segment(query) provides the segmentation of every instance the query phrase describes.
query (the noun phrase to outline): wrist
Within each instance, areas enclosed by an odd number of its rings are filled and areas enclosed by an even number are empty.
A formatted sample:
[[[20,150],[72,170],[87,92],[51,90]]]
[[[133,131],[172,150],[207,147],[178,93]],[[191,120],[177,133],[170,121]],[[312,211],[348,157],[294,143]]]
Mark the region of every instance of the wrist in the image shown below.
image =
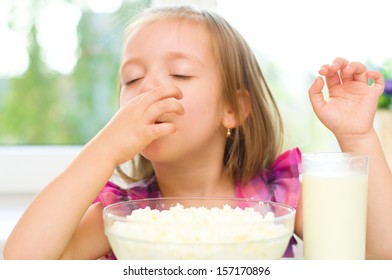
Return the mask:
[[[377,134],[373,128],[367,133],[360,134],[356,134],[335,135],[340,147],[343,152],[362,152],[367,150],[372,147],[371,146],[375,144],[379,144],[378,138]]]
[[[94,161],[96,165],[97,163],[101,164],[105,163],[106,166],[111,169],[114,170],[117,165],[118,165],[116,160],[115,158],[108,147],[103,143],[94,138],[84,146],[83,153],[84,153],[86,157],[93,161]]]

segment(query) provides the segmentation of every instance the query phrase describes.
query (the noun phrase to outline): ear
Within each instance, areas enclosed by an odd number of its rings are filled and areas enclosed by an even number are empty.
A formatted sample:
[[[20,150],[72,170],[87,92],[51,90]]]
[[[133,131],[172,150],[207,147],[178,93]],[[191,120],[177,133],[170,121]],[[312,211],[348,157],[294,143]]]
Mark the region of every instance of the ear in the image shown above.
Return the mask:
[[[237,127],[246,119],[249,114],[250,110],[250,99],[249,92],[245,90],[238,90],[236,94],[237,94],[237,97],[240,111],[239,116],[231,106],[227,104],[224,109],[224,115],[222,121],[223,126],[227,128],[233,128]]]

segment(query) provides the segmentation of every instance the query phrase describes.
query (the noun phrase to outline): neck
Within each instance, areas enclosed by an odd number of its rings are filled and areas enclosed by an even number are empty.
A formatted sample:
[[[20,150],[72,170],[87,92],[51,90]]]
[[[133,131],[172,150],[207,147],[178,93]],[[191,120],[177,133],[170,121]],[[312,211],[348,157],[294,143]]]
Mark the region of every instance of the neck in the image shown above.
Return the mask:
[[[222,164],[212,164],[208,165],[202,164],[198,165],[194,163],[190,164],[173,164],[169,165],[165,164],[160,165],[155,163],[154,168],[158,184],[162,195],[167,197],[171,196],[175,197],[182,196],[203,197],[207,196],[222,197],[235,197],[235,182],[227,176],[224,176],[222,172],[223,168]]]

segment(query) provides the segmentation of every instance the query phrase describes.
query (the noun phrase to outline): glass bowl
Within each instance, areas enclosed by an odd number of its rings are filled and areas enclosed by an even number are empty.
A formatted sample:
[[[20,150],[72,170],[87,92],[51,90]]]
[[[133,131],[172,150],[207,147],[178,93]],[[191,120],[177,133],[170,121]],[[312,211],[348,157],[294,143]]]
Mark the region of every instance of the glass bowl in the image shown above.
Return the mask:
[[[118,259],[197,259],[201,260],[212,259],[278,259],[282,257],[287,247],[294,230],[295,209],[282,204],[249,199],[178,197],[165,198],[145,199],[121,202],[106,206],[103,212],[105,233],[113,251]]]

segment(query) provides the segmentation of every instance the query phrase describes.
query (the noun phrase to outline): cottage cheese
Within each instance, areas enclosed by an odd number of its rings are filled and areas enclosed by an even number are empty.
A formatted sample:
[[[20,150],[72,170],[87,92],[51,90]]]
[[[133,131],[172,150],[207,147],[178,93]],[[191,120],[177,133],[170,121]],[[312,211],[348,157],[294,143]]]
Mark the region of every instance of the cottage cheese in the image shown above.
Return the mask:
[[[166,210],[159,211],[148,207],[135,210],[126,218],[127,222],[115,222],[105,230],[114,252],[119,259],[276,259],[282,256],[293,231],[292,227],[274,222],[275,217],[272,211],[263,216],[252,208],[232,208],[226,204],[223,208],[190,207],[186,209],[181,203]]]

